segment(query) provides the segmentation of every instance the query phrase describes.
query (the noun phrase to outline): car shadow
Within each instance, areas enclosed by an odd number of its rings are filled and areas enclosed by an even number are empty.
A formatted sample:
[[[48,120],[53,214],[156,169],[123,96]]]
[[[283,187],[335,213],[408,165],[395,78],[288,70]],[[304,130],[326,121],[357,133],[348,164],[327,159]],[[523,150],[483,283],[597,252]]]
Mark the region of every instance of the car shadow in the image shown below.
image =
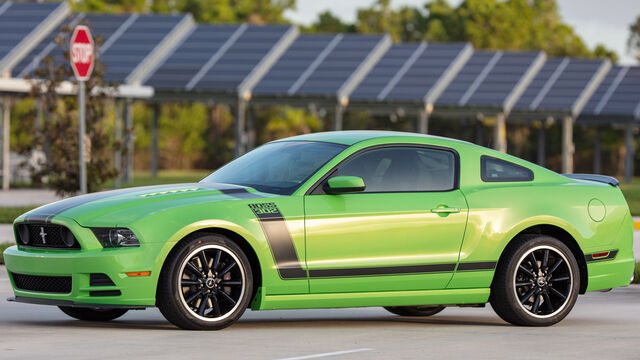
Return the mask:
[[[242,318],[235,324],[231,326],[228,330],[266,329],[270,330],[292,328],[343,328],[347,327],[358,328],[364,327],[368,328],[375,327],[387,328],[412,324],[418,326],[476,326],[495,327],[512,326],[497,319],[489,320],[485,317],[462,316],[458,317],[453,316],[425,318],[419,318],[398,316],[350,317],[341,316],[337,317],[319,318],[294,316],[279,318]],[[41,320],[17,320],[1,321],[5,325],[13,325],[39,327],[54,327],[67,328],[139,330],[179,330],[178,328],[161,318],[140,320],[130,319],[120,319],[107,322],[94,322],[70,319],[45,321]]]

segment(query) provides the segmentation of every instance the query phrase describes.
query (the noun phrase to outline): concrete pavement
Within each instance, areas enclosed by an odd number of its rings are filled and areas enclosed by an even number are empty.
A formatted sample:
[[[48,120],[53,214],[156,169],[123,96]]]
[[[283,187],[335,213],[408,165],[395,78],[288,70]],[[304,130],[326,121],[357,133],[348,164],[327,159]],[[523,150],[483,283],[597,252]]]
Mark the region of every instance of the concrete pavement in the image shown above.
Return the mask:
[[[596,292],[581,296],[571,314],[559,324],[546,328],[515,327],[505,323],[489,308],[449,308],[432,318],[412,318],[395,316],[379,308],[309,310],[247,311],[240,322],[225,330],[214,332],[182,331],[167,323],[156,309],[130,312],[118,320],[106,323],[91,323],[70,319],[55,307],[3,302],[11,292],[5,269],[0,268],[0,359],[62,358],[67,359],[111,359],[116,358],[149,359],[207,358],[216,359],[306,359],[310,358],[333,359],[442,359],[459,358],[482,359],[594,359],[599,358],[638,359],[638,333],[640,321],[640,286],[615,289],[607,293]]]
[[[54,191],[47,189],[12,189],[8,191],[0,191],[0,207],[14,207],[33,206],[37,206],[60,200],[62,197],[58,196]]]

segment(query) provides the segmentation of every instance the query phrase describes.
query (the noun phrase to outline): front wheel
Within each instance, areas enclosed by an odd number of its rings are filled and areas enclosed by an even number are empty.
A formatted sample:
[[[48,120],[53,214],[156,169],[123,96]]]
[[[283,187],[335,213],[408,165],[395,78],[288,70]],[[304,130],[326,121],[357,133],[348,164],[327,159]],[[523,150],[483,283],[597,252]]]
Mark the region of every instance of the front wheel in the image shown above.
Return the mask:
[[[201,234],[179,243],[168,259],[162,271],[158,285],[157,306],[166,319],[180,328],[195,330],[217,330],[228,326],[240,318],[250,302],[253,285],[253,280],[249,261],[238,245],[222,235],[210,234]]]
[[[402,316],[431,316],[436,314],[440,312],[446,308],[443,306],[395,306],[391,307],[384,307],[384,309],[394,314]]]
[[[557,323],[567,316],[576,302],[580,285],[580,276],[577,261],[568,247],[556,238],[542,235],[524,235],[517,239],[513,245],[508,248],[496,271],[491,291],[490,302],[493,308],[502,319],[515,325],[534,326],[548,326]]]
[[[74,318],[81,320],[88,321],[108,321],[113,320],[120,317],[126,313],[128,309],[102,309],[80,308],[63,306],[59,306],[59,309],[67,315]]]

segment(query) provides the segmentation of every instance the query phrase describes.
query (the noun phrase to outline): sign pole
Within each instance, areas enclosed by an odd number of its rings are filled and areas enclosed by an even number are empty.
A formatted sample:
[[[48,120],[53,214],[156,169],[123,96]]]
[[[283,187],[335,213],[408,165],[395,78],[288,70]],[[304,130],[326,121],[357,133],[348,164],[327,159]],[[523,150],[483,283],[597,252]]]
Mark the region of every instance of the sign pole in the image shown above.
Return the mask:
[[[79,81],[78,98],[79,122],[79,146],[80,180],[80,192],[83,194],[87,193],[87,174],[86,170],[85,149],[85,143],[86,123],[85,116],[86,112],[85,107],[85,81]]]
[[[82,25],[75,26],[75,28],[71,37],[70,50],[70,60],[73,71],[78,82],[78,106],[79,122],[78,126],[79,162],[79,188],[80,193],[84,194],[88,192],[87,176],[86,160],[85,156],[86,113],[85,89],[86,81],[90,76],[92,72],[94,64],[94,44],[89,27]]]

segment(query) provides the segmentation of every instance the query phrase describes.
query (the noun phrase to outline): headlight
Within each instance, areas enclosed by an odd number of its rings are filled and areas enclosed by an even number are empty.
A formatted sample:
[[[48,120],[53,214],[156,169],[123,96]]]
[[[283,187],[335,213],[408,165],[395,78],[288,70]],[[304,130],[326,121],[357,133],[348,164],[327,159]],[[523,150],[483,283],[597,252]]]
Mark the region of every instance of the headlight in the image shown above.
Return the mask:
[[[123,247],[136,247],[140,246],[139,240],[134,233],[130,230],[126,228],[90,228],[104,248]]]

